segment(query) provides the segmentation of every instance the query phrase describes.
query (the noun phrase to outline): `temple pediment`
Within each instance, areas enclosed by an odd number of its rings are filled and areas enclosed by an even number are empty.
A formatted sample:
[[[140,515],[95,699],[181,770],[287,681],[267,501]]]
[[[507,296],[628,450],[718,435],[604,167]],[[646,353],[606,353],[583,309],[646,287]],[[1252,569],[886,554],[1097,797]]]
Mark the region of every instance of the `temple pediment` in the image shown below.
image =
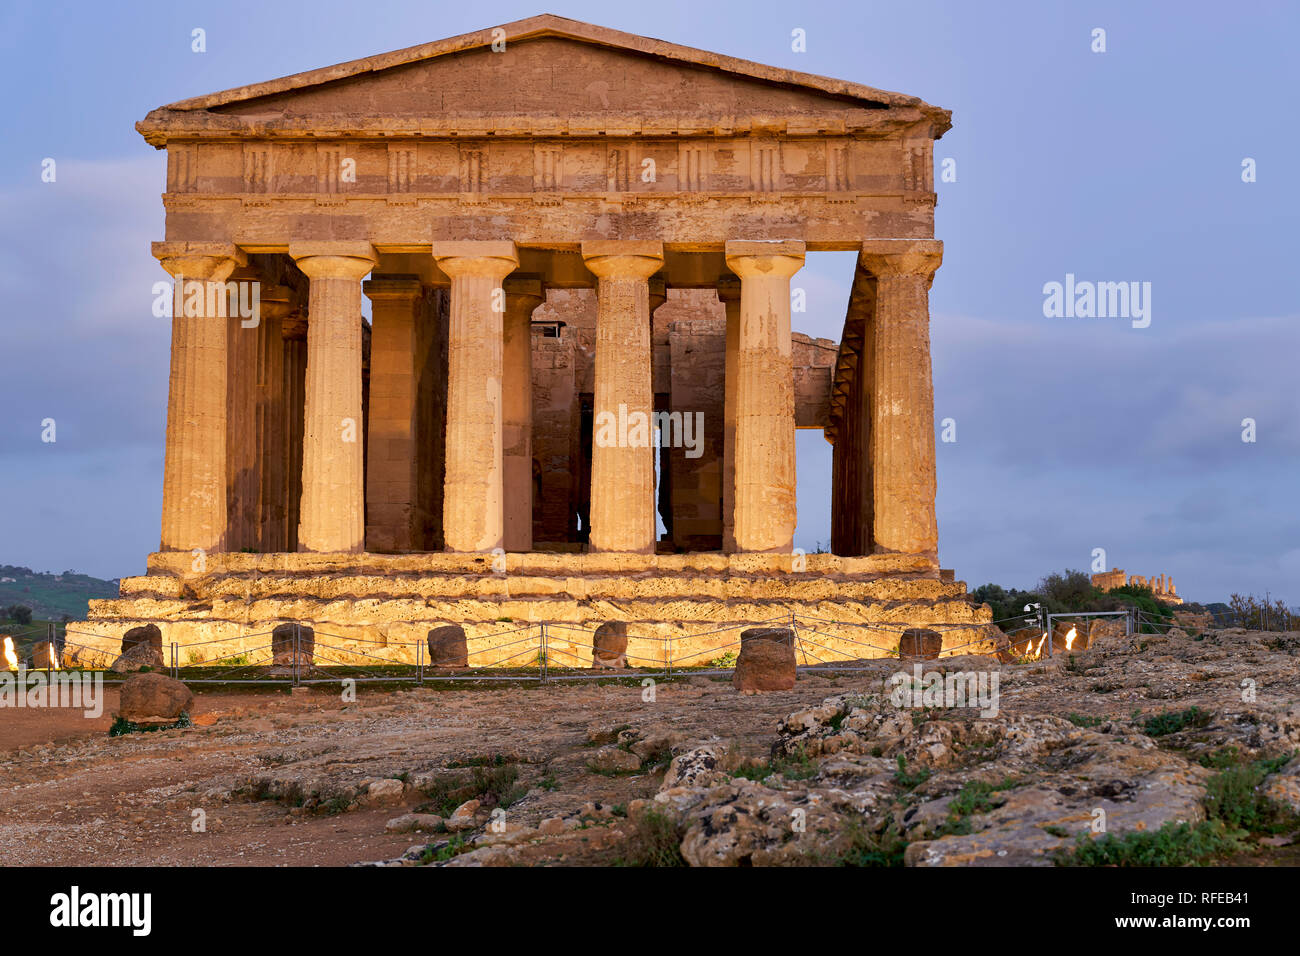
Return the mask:
[[[153,112],[137,127],[154,146],[165,146],[169,137],[345,135],[624,135],[771,132],[797,135],[848,134],[885,136],[906,129],[937,139],[949,126],[949,113],[914,97],[733,58],[548,15],[449,39],[174,103]]]

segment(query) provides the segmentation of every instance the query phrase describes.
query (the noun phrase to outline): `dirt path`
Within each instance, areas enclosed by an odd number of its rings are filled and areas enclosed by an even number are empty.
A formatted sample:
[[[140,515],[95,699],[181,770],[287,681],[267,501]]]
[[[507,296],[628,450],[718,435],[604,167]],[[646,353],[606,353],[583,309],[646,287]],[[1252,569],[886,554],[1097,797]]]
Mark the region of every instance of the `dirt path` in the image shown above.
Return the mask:
[[[226,797],[245,780],[304,758],[322,760],[330,773],[366,780],[469,762],[501,754],[518,763],[525,785],[550,777],[553,790],[538,788],[510,810],[531,823],[591,801],[617,803],[654,794],[658,780],[649,774],[603,776],[586,770],[589,725],[671,727],[688,735],[707,736],[724,730],[764,754],[777,720],[795,706],[851,684],[819,678],[804,679],[794,692],[742,699],[726,683],[696,678],[659,686],[655,704],[641,701],[641,687],[572,684],[476,690],[360,691],[358,703],[344,705],[336,694],[322,692],[197,693],[192,716],[211,725],[111,738],[107,734],[117,702],[117,690],[106,689],[104,714],[95,720],[69,709],[0,710],[0,745],[6,770],[0,788],[0,855],[8,865],[338,865],[395,857],[421,838],[416,835],[385,833],[385,822],[420,805],[421,795],[345,813],[310,814],[271,800],[247,801]],[[192,832],[196,809],[206,814],[206,832]]]
[[[429,835],[386,832],[385,823],[408,811],[432,812],[428,781],[486,766],[507,766],[511,776],[510,821],[532,828],[548,818],[581,815],[590,803],[619,808],[658,792],[664,768],[648,759],[628,770],[594,770],[590,761],[625,728],[638,740],[657,734],[688,742],[713,740],[738,758],[768,758],[782,717],[838,694],[879,692],[883,677],[900,669],[898,661],[878,661],[872,671],[840,676],[801,675],[793,691],[750,697],[738,695],[728,681],[697,676],[659,684],[654,700],[646,701],[640,684],[556,682],[541,686],[425,687],[393,691],[362,687],[354,704],[321,687],[290,694],[286,689],[215,693],[197,688],[191,728],[108,737],[118,692],[107,688],[103,716],[87,720],[80,711],[0,708],[0,857],[8,865],[338,865],[392,859]],[[1084,726],[1195,705],[1220,715],[1240,712],[1243,679],[1256,684],[1261,712],[1277,712],[1296,703],[1297,646],[1293,637],[1227,637],[1203,641],[1140,637],[1097,649],[1067,666],[1063,661],[1001,668],[1001,717],[1054,715]],[[612,859],[598,827],[573,842],[574,854],[559,862]],[[369,783],[394,778],[407,780],[400,798],[372,798]]]

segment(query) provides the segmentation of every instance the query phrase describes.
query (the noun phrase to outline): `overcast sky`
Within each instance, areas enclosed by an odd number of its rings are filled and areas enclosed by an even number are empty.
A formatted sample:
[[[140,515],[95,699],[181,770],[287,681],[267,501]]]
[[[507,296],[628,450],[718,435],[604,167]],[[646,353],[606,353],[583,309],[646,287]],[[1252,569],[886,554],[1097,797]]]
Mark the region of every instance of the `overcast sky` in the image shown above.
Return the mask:
[[[1299,18],[1294,3],[1105,3],[656,2],[549,3],[550,12],[704,49],[913,94],[954,111],[954,127],[935,147],[936,162],[955,160],[956,182],[940,182],[936,233],[946,246],[931,298],[937,419],[953,418],[957,441],[938,445],[940,558],[968,583],[1027,587],[1051,569],[1090,568],[1094,547],[1130,573],[1169,573],[1190,599],[1219,600],[1232,591],[1272,592],[1300,605],[1300,305],[1295,260],[1300,251]],[[544,12],[532,3],[154,2],[61,5],[8,0],[0,11],[0,72],[7,92],[0,165],[0,499],[0,562],[113,577],[139,573],[158,542],[169,347],[168,321],[151,316],[152,284],[166,277],[148,251],[163,234],[164,160],[132,128],[152,108],[179,99],[476,30]],[[1046,318],[1043,287],[1069,273],[1081,280],[1151,283],[1151,322],[1145,329],[1121,318]],[[852,254],[813,254],[794,282],[808,291],[808,312],[795,318],[799,331],[839,339],[852,271]],[[799,544],[808,549],[829,539],[829,447],[818,432],[800,432]],[[190,52],[193,28],[206,30],[207,53]],[[57,160],[57,182],[41,183],[41,163]],[[57,422],[57,442],[40,441],[46,418]],[[1241,181],[1245,158],[1256,160],[1257,182]],[[1091,52],[1095,28],[1105,29],[1106,53]],[[1245,418],[1256,422],[1256,442],[1241,441]],[[807,52],[791,50],[796,28],[806,32]]]

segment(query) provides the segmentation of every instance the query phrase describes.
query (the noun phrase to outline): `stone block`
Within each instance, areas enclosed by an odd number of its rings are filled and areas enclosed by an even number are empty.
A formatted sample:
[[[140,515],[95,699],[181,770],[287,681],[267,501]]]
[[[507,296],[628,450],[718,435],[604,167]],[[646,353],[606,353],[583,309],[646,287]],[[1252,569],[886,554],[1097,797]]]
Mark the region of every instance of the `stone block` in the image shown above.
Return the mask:
[[[430,666],[437,668],[468,668],[468,649],[464,628],[458,625],[443,625],[429,630],[427,640]]]
[[[793,631],[785,628],[750,628],[741,633],[741,648],[733,676],[733,685],[740,693],[749,694],[793,689],[796,679],[796,662]]]

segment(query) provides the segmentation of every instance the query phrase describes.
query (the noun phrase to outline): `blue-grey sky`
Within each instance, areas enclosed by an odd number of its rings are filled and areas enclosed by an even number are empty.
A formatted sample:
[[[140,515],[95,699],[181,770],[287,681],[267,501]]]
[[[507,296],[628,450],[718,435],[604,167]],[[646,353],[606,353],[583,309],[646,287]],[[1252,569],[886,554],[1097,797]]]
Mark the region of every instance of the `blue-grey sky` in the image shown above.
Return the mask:
[[[1300,294],[1293,279],[1300,219],[1297,116],[1300,112],[1300,12],[1288,3],[818,2],[549,3],[549,12],[726,54],[913,94],[954,111],[954,128],[935,146],[936,163],[955,159],[956,182],[940,182],[937,233],[947,247],[931,298],[937,418],[955,419],[957,441],[938,445],[941,562],[969,582],[1027,586],[1052,569],[1089,567],[1094,548],[1105,548],[1108,564],[1143,574],[1169,573],[1190,599],[1218,600],[1232,591],[1265,591],[1300,604],[1300,372]],[[7,94],[0,162],[0,466],[0,562],[110,576],[139,573],[158,541],[169,346],[168,321],[151,316],[151,286],[163,276],[147,245],[163,235],[164,160],[132,128],[148,110],[174,100],[447,37],[548,11],[534,4],[308,0],[57,4],[11,0],[0,11],[0,72]],[[1122,319],[1044,318],[1043,285],[1069,273],[1082,280],[1151,282],[1153,320],[1144,330]],[[839,338],[852,270],[852,254],[814,254],[795,282],[808,290],[808,311],[795,324],[809,334]],[[800,433],[800,546],[829,539],[829,447],[817,432]],[[207,52],[190,52],[193,28],[206,30]],[[57,182],[41,182],[41,162],[57,160]],[[46,418],[57,421],[57,442],[40,441]],[[1242,419],[1256,421],[1257,441],[1242,442]],[[1095,28],[1106,30],[1106,53],[1091,52]],[[1242,161],[1256,161],[1257,182],[1242,182]],[[807,52],[792,51],[794,29],[806,31]]]

